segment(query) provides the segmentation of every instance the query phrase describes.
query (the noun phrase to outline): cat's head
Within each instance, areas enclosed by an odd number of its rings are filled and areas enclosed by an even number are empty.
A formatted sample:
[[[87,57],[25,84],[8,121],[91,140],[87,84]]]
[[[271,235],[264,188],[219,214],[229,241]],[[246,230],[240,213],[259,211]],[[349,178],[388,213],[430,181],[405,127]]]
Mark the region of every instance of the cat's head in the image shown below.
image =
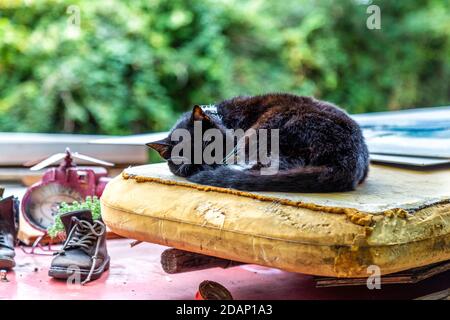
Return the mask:
[[[172,129],[167,137],[161,140],[148,143],[146,145],[158,152],[161,157],[167,161],[170,169],[174,174],[185,177],[193,174],[201,169],[204,163],[194,163],[194,154],[200,150],[194,148],[194,137],[199,138],[194,135],[194,124],[197,123],[197,125],[201,123],[202,133],[200,138],[203,137],[204,132],[209,129],[215,129],[222,130],[220,124],[209,114],[203,110],[200,106],[196,105],[191,112],[184,113]],[[180,129],[184,129],[184,133],[189,133],[190,139],[186,142],[190,151],[185,154],[174,147],[182,141],[179,137]],[[200,145],[202,152],[208,143],[201,140],[196,142]]]

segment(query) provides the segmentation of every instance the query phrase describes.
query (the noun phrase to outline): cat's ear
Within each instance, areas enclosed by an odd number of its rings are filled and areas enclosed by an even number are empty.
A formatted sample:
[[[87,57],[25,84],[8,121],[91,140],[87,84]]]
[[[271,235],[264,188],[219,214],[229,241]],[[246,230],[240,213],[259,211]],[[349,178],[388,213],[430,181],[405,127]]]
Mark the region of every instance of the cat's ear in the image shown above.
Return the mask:
[[[210,121],[210,120],[209,116],[205,113],[199,105],[195,105],[193,108],[192,115],[191,119],[193,120],[191,121]]]
[[[158,152],[162,158],[166,159],[166,160],[170,158],[170,145],[166,137],[166,139],[164,139],[148,143],[146,145],[151,148]]]

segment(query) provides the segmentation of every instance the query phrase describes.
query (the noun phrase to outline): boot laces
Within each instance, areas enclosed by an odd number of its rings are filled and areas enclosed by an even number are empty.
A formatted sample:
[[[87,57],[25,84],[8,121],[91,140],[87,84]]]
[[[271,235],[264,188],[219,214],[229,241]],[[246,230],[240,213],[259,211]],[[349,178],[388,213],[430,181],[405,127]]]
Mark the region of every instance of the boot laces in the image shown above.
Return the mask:
[[[72,220],[75,224],[72,228],[62,248],[59,252],[60,254],[64,254],[67,249],[74,248],[80,248],[88,250],[92,247],[95,241],[95,249],[94,254],[91,258],[92,260],[92,264],[88,275],[85,280],[81,284],[83,285],[89,281],[95,268],[96,261],[98,258],[98,253],[100,245],[100,240],[106,231],[106,225],[100,221],[96,220],[95,222],[91,223],[85,220],[80,220],[74,216]]]
[[[4,233],[4,231],[0,231],[0,244],[2,245],[6,245],[6,237]],[[0,226],[2,229],[6,227],[6,225],[4,221],[0,221]]]
[[[68,236],[66,242],[63,247],[63,251],[70,248],[82,248],[88,250],[91,248],[94,242],[99,240],[101,236],[105,233],[106,227],[103,223],[98,220],[91,224],[89,221],[84,220],[80,220],[75,217],[74,216],[73,220],[75,224]]]

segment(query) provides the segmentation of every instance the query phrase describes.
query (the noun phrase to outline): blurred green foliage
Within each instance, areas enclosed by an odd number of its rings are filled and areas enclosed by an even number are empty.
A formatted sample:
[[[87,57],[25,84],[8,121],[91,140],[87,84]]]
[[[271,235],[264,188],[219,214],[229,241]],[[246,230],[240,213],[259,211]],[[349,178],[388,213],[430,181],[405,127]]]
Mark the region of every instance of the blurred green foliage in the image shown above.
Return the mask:
[[[448,0],[374,1],[381,9],[381,30],[369,30],[366,26],[368,0],[318,0],[314,1],[296,0],[271,1],[253,0],[108,0],[1,0],[0,5],[0,131],[29,131],[125,134],[169,129],[179,114],[195,104],[207,104],[238,95],[280,91],[314,96],[334,102],[354,113],[448,104],[450,96],[449,84],[450,66],[450,12]],[[80,19],[77,26],[77,11]]]

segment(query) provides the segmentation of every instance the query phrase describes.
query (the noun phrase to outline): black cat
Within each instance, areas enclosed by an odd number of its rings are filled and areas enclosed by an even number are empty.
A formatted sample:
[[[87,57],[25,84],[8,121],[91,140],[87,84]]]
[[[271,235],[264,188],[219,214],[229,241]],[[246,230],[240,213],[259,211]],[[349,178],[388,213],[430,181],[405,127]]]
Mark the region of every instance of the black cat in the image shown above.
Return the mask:
[[[275,93],[249,97],[238,97],[224,101],[211,108],[194,107],[193,111],[183,115],[166,139],[147,144],[168,161],[169,168],[174,174],[185,177],[190,181],[207,185],[253,191],[316,192],[329,192],[354,190],[356,186],[364,181],[368,173],[369,161],[368,150],[358,124],[348,116],[346,112],[330,103],[303,96]],[[212,128],[217,128],[226,135],[226,129],[242,129],[246,131],[251,128],[257,131],[261,129],[279,129],[279,171],[272,175],[262,175],[260,169],[264,166],[259,163],[248,169],[239,170],[232,166],[225,164],[186,163],[180,164],[171,157],[171,151],[178,142],[172,141],[171,136],[175,129],[183,128],[193,133],[195,121],[201,121],[203,131]],[[192,157],[197,149],[192,145]],[[203,143],[201,151],[206,147],[208,143]]]

